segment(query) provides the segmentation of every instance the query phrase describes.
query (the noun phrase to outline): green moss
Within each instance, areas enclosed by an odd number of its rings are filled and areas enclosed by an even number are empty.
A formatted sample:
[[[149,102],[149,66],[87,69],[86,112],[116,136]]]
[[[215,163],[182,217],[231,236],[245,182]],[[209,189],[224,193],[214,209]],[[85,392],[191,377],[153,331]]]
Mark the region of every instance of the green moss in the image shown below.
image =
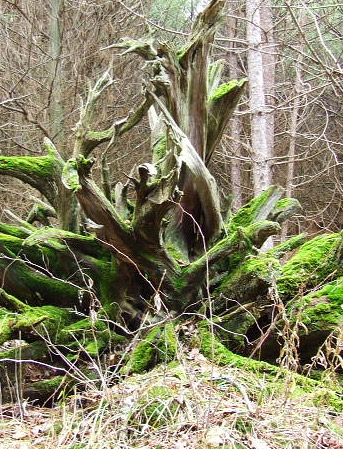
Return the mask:
[[[65,376],[55,376],[57,377],[52,377],[52,378],[39,381],[32,383],[32,386],[37,393],[43,396],[47,396],[52,395],[62,388],[64,383],[66,379]],[[33,399],[35,398],[30,398]]]
[[[221,84],[214,92],[211,96],[208,101],[210,102],[221,98],[226,95],[234,89],[237,88],[241,88],[247,81],[246,77],[245,78],[238,81],[239,80],[232,80],[228,83]]]
[[[302,332],[306,333],[318,331],[325,331],[330,332],[335,330],[339,326],[343,324],[343,278],[341,277],[325,286],[317,291],[295,300],[289,302],[287,306],[287,311],[293,321],[300,317],[303,324],[307,327],[306,331],[302,329]]]
[[[15,226],[7,224],[0,222],[0,233],[16,237],[20,239],[24,239],[30,234],[30,230],[28,229],[34,230],[36,229],[32,226],[28,224],[24,226]]]
[[[176,399],[177,391],[171,389],[164,385],[151,385],[142,394],[133,412],[129,418],[130,426],[139,427],[147,424],[155,428],[160,427],[172,422],[180,408],[180,402]]]
[[[292,251],[302,245],[306,242],[306,234],[300,234],[294,236],[283,242],[277,245],[267,252],[267,254],[277,258],[279,259],[289,252]]]
[[[168,242],[166,246],[166,248],[169,254],[176,260],[183,261],[183,256],[182,252],[173,244],[174,243]]]
[[[111,344],[121,344],[126,341],[125,337],[116,334],[109,329],[107,322],[100,317],[96,321],[92,322],[88,317],[77,321],[66,327],[62,331],[60,335],[60,342],[74,342],[73,346],[76,351],[82,347],[82,350],[92,357],[97,355]],[[76,356],[72,355],[69,359],[73,360]]]
[[[41,247],[41,245],[47,245],[55,250],[63,251],[67,249],[67,246],[60,242],[56,237],[62,238],[61,232],[65,233],[68,231],[64,231],[49,227],[45,227],[39,229],[34,232],[22,242],[24,246],[32,246],[36,245]]]
[[[265,390],[269,389],[274,392],[278,389],[287,392],[288,387],[287,384],[290,380],[295,385],[291,395],[306,397],[306,402],[310,403],[325,404],[333,409],[337,412],[343,411],[343,399],[342,394],[332,389],[323,388],[320,382],[273,365],[234,354],[222,345],[216,337],[211,333],[207,324],[203,323],[198,329],[199,337],[199,348],[201,353],[210,360],[214,361],[217,365],[226,365],[247,371],[262,377],[265,385]],[[264,390],[264,394],[269,393]]]
[[[72,321],[73,317],[69,310],[52,306],[32,307],[26,306],[22,313],[12,313],[5,309],[0,309],[0,344],[5,342],[18,335],[19,331],[26,332],[30,332],[34,328],[37,332],[45,334],[46,333],[56,342],[61,329]]]
[[[13,253],[17,254],[21,251],[22,247],[22,242],[23,242],[22,238],[20,238],[16,236],[0,233],[0,247],[1,251],[8,249]]]
[[[177,351],[177,338],[173,323],[168,323],[165,325],[156,327],[149,332],[145,339],[140,342],[133,351],[127,363],[122,370],[123,374],[136,373],[140,373],[158,363],[163,362],[168,362],[174,359]]]
[[[165,136],[162,136],[154,146],[153,149],[153,161],[154,163],[158,161],[163,158],[166,154],[166,152],[167,140]]]
[[[238,292],[243,281],[246,287],[250,282],[253,283],[258,279],[270,284],[276,280],[281,271],[281,266],[278,260],[267,254],[261,254],[257,256],[251,256],[235,269],[227,274],[216,291],[216,295],[225,292],[225,290],[229,288],[233,293],[236,288]],[[251,294],[251,299],[254,300],[254,292],[252,289]],[[257,295],[260,292],[256,292]]]
[[[18,359],[19,355],[23,359],[40,360],[44,360],[49,352],[49,349],[46,344],[42,341],[36,341],[26,345],[19,348],[16,348],[5,351],[0,351],[0,359]]]
[[[240,209],[231,219],[228,225],[228,232],[231,232],[235,230],[239,227],[245,227],[249,225],[255,221],[262,207],[269,197],[274,193],[275,187],[271,186],[261,194],[254,198]]]
[[[311,402],[317,406],[329,405],[338,413],[343,413],[343,396],[341,393],[340,395],[333,391],[326,388],[319,388],[314,390],[311,398]]]
[[[318,236],[301,246],[297,254],[290,259],[282,268],[282,274],[277,282],[279,292],[284,299],[288,300],[300,293],[319,284],[332,276],[337,277],[342,271],[338,258],[337,251],[342,242],[342,235],[338,233],[336,234],[326,234]]]
[[[69,159],[65,164],[62,171],[62,176],[63,182],[67,187],[68,188],[74,192],[76,192],[81,189],[77,167],[77,163],[75,159]]]
[[[4,174],[8,173],[10,175],[20,170],[24,176],[35,176],[41,178],[51,178],[53,175],[56,163],[56,161],[53,157],[49,156],[31,157],[33,156],[0,156],[0,172]]]
[[[47,305],[40,307],[31,307],[24,313],[17,316],[16,324],[12,327],[15,329],[24,329],[34,327],[41,333],[46,331],[50,337],[57,341],[60,331],[68,324],[75,319],[74,315],[68,309]],[[42,326],[38,325],[42,322]]]
[[[67,303],[71,306],[74,304],[79,303],[79,294],[81,290],[68,282],[64,282],[56,279],[45,276],[36,271],[31,270],[23,261],[17,259],[8,266],[8,262],[0,260],[0,266],[8,267],[7,270],[7,275],[14,279],[17,278],[26,294],[30,295],[32,299],[35,298],[41,302],[45,301],[56,302],[59,297],[59,304]]]
[[[199,339],[199,347],[200,351],[205,357],[219,365],[229,365],[259,373],[269,373],[275,375],[279,373],[279,368],[266,362],[261,362],[241,356],[235,354],[229,350],[212,334],[208,328],[208,324],[203,323],[198,327]]]
[[[298,202],[296,199],[292,198],[285,198],[280,200],[276,203],[276,204],[272,212],[274,214],[276,214],[282,211],[287,208],[288,208],[294,205],[295,203],[298,204]]]
[[[15,314],[11,313],[10,313],[4,309],[0,308],[0,344],[2,344],[7,341],[10,340],[13,332],[12,327],[13,323],[15,323]]]
[[[109,319],[116,319],[118,311],[118,305],[114,297],[115,283],[117,275],[117,271],[116,262],[114,258],[108,261],[98,260],[95,261],[97,268],[94,272],[92,278],[95,283],[96,288],[100,295],[99,297],[103,308],[106,315]]]

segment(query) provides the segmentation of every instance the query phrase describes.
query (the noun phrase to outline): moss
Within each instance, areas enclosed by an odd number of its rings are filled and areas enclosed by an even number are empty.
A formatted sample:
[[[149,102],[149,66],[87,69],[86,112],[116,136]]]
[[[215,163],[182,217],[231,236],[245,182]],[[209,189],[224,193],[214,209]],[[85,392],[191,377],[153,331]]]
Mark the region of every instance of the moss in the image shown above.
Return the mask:
[[[326,388],[319,388],[314,390],[311,398],[311,402],[317,406],[329,405],[333,408],[335,412],[339,413],[343,413],[343,396],[341,393],[340,395],[333,391]]]
[[[339,232],[335,234],[326,234],[318,236],[301,246],[297,254],[290,259],[282,268],[282,274],[277,282],[280,295],[285,299],[288,300],[300,293],[319,284],[332,276],[337,277],[342,271],[338,259],[337,251],[342,242],[342,236]]]
[[[79,182],[78,166],[78,162],[74,159],[69,159],[65,164],[62,171],[62,179],[64,184],[68,188],[74,192],[76,192],[81,189],[80,180]]]
[[[277,214],[285,209],[290,207],[294,205],[296,201],[296,205],[298,202],[296,199],[292,198],[285,198],[278,201],[273,209],[272,213],[275,214]]]
[[[28,224],[24,226],[16,226],[7,224],[0,222],[0,233],[16,237],[20,239],[24,239],[29,235],[31,231],[29,230],[34,230],[36,229],[32,226]]]
[[[38,332],[43,334],[47,333],[54,341],[58,341],[58,336],[62,328],[67,325],[72,321],[72,315],[69,310],[52,306],[34,307],[26,306],[22,313],[12,313],[5,309],[0,309],[0,344],[5,342],[18,335],[20,330],[22,332],[30,333],[33,328]]]
[[[109,261],[97,260],[94,262],[97,268],[93,273],[92,278],[98,291],[100,295],[99,298],[105,313],[108,318],[113,319],[117,318],[118,309],[118,305],[114,298],[114,287],[117,275],[117,269],[116,262],[114,258]]]
[[[246,77],[245,78],[238,81],[239,80],[232,80],[228,83],[221,84],[214,92],[210,97],[208,101],[210,102],[213,101],[217,100],[223,97],[236,88],[241,88],[247,81]]]
[[[281,243],[277,245],[267,252],[268,255],[270,255],[279,259],[289,252],[292,251],[302,245],[306,242],[306,234],[300,234],[292,237]]]
[[[34,327],[39,332],[44,334],[45,330],[54,341],[58,341],[58,336],[62,329],[75,319],[75,317],[68,309],[47,305],[48,306],[36,307],[30,307],[25,313],[18,315],[15,325],[12,327],[15,329],[24,329]],[[38,325],[42,322],[42,326]]]
[[[23,245],[26,246],[42,245],[47,245],[55,250],[63,251],[67,249],[67,246],[60,242],[56,237],[60,236],[60,230],[48,227],[44,227],[39,229],[34,232],[28,237],[23,241]],[[66,230],[61,232],[67,232]]]
[[[70,283],[51,278],[31,269],[21,259],[17,259],[9,264],[5,261],[0,261],[0,269],[2,264],[2,266],[6,267],[6,273],[7,279],[18,279],[18,284],[21,286],[17,288],[23,292],[23,298],[30,300],[32,305],[42,304],[43,301],[48,301],[53,304],[58,305],[66,305],[70,306],[80,303],[80,294],[88,298],[88,292],[82,290]]]
[[[342,277],[324,286],[324,287],[319,290],[303,297],[289,302],[287,306],[287,310],[292,320],[296,320],[300,317],[302,322],[307,328],[306,332],[303,330],[306,334],[317,331],[327,331],[329,332],[335,330],[338,326],[343,324],[343,279]]]
[[[33,156],[0,156],[0,172],[5,175],[7,171],[10,176],[15,172],[21,171],[23,175],[29,176],[33,176],[41,178],[51,178],[53,175],[56,163],[56,161],[53,157],[49,156],[31,157]]]
[[[184,258],[182,253],[173,243],[169,242],[168,242],[166,246],[166,248],[168,252],[174,259],[179,261],[183,261]]]
[[[22,359],[34,360],[39,361],[44,360],[48,357],[49,349],[46,344],[42,341],[36,341],[21,347],[12,349],[5,351],[0,351],[0,359],[18,359],[19,355],[20,355]],[[0,367],[3,366],[1,363]]]
[[[154,365],[161,362],[169,362],[175,358],[177,350],[177,338],[173,323],[168,323],[163,326],[157,326],[148,333],[145,339],[140,342],[133,351],[127,363],[122,370],[122,374],[139,373],[150,368]]]
[[[167,144],[167,140],[165,136],[164,136],[160,138],[154,146],[153,149],[153,161],[154,163],[158,161],[163,158],[166,154]]]
[[[102,350],[106,348],[108,341],[105,341],[101,339],[96,339],[98,340],[89,341],[84,347],[84,349],[87,354],[92,357],[97,356]]]
[[[225,294],[225,290],[230,289],[231,296],[237,288],[237,294],[242,286],[249,290],[248,284],[253,284],[258,280],[264,281],[265,283],[270,284],[276,280],[281,271],[281,266],[278,260],[267,254],[261,254],[257,256],[251,256],[244,261],[244,262],[231,272],[226,275],[220,285],[216,290],[215,295],[219,296],[220,292]],[[254,294],[254,290],[250,290],[250,295],[252,300],[255,299]],[[261,292],[256,292],[256,295],[263,293]]]
[[[249,225],[254,222],[260,211],[262,207],[269,197],[274,193],[275,187],[271,186],[261,194],[254,198],[240,209],[231,219],[228,225],[228,232],[236,231],[238,227],[245,227]]]
[[[93,356],[97,355],[111,344],[121,344],[126,341],[125,337],[116,334],[109,329],[107,322],[99,317],[96,321],[92,322],[89,317],[79,320],[64,328],[61,333],[60,338],[60,342],[63,343],[74,342],[73,346],[77,351],[81,347],[88,355]],[[72,355],[71,359],[78,357],[73,355]]]
[[[300,396],[310,392],[308,402],[326,404],[337,412],[343,411],[343,399],[342,394],[332,389],[323,388],[320,382],[273,365],[234,354],[221,344],[217,338],[211,333],[207,324],[203,323],[198,329],[199,337],[199,348],[201,353],[210,360],[214,361],[217,365],[227,365],[248,371],[257,375],[263,377],[263,382],[269,384],[269,388],[274,391],[278,386],[280,391],[287,391],[287,383],[291,380],[295,387],[292,395]]]
[[[266,362],[261,362],[241,356],[235,354],[226,348],[211,332],[208,328],[208,324],[204,323],[198,327],[199,339],[199,347],[200,351],[205,357],[219,365],[229,365],[255,372],[275,374],[273,375],[279,374],[279,368]]]
[[[171,422],[180,409],[180,401],[178,401],[176,396],[178,392],[164,385],[155,385],[149,386],[142,394],[133,412],[129,418],[130,426],[140,427],[147,424],[155,428],[163,426]]]
[[[1,251],[8,249],[13,253],[18,254],[22,248],[22,242],[23,242],[22,238],[20,238],[16,236],[0,233],[0,247]]]
[[[55,394],[62,388],[64,383],[66,379],[65,376],[56,376],[51,378],[39,381],[33,382],[29,387],[29,391],[26,392],[25,397],[30,396],[30,387],[31,387],[35,396],[31,396],[31,399],[36,399],[37,395],[47,397],[51,395]]]
[[[13,324],[15,321],[15,314],[11,313],[9,313],[4,309],[0,308],[0,344],[2,344],[7,341],[11,339],[12,333],[13,332],[12,328]]]

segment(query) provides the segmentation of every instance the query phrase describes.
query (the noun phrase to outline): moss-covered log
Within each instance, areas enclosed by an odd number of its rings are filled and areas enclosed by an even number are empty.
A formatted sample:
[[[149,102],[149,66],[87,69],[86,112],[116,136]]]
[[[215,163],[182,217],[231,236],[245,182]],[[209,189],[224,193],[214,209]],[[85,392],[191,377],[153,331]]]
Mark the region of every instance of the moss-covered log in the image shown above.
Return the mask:
[[[300,247],[298,251],[282,268],[282,273],[277,282],[279,294],[286,301],[305,293],[310,289],[318,286],[332,279],[335,279],[342,274],[342,250],[343,238],[342,233],[335,233],[320,235],[310,240]]]

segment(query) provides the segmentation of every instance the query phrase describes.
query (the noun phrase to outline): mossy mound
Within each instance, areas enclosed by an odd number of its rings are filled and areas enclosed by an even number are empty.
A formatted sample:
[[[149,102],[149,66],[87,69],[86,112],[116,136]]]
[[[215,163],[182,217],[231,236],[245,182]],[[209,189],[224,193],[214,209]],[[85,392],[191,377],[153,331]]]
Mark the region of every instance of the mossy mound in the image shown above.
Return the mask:
[[[61,334],[59,344],[68,343],[68,347],[73,351],[67,355],[69,360],[74,360],[78,358],[80,354],[84,354],[88,357],[96,357],[105,349],[118,344],[122,344],[126,341],[125,337],[119,335],[111,330],[107,322],[99,317],[93,320],[86,318],[79,320],[64,328]]]
[[[343,324],[343,276],[334,281],[325,285],[320,289],[303,297],[289,302],[287,306],[287,312],[293,322],[298,319],[307,329],[300,330],[302,336],[312,332],[319,331],[325,331],[329,333],[334,330],[339,326]]]
[[[301,246],[297,254],[290,259],[282,268],[282,273],[277,282],[279,293],[282,298],[287,301],[328,280],[337,278],[342,272],[342,268],[340,263],[341,259],[342,233],[328,234],[320,235]]]
[[[273,390],[284,391],[295,396],[304,396],[309,403],[313,401],[317,404],[325,402],[336,412],[343,413],[343,397],[341,393],[327,387],[314,379],[297,374],[263,361],[258,361],[235,354],[226,348],[212,333],[207,324],[203,324],[198,330],[198,336],[194,341],[204,356],[218,365],[222,365],[247,371],[264,379],[264,385]]]
[[[223,295],[234,300],[236,305],[238,303],[243,304],[252,301],[256,301],[256,298],[260,298],[266,294],[268,286],[273,282],[275,282],[278,276],[281,272],[281,265],[277,259],[267,254],[263,255],[249,257],[233,271],[228,273],[223,279],[220,285],[215,292],[215,296]]]
[[[173,323],[168,323],[164,325],[157,326],[150,331],[143,340],[139,342],[130,355],[126,364],[122,369],[122,374],[141,373],[159,363],[164,362],[170,362],[176,357],[178,341]]]

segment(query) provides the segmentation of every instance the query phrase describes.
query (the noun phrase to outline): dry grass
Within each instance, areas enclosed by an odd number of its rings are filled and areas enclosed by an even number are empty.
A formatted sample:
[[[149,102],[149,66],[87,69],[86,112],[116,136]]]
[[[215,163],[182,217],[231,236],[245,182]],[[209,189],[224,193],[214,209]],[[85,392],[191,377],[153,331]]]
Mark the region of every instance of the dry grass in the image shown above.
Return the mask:
[[[20,420],[14,405],[3,408],[0,418],[0,449],[43,449],[47,448],[70,449],[105,449],[154,448],[167,449],[206,448],[269,449],[290,448],[306,449],[343,448],[343,414],[335,412],[326,399],[325,389],[317,390],[299,388],[291,372],[288,381],[280,380],[234,367],[218,367],[208,361],[194,348],[191,352],[180,353],[180,362],[165,366],[161,366],[148,373],[130,376],[102,389],[88,388],[83,395],[79,393],[62,400],[58,406],[52,409],[37,407],[29,403],[25,404],[25,417]]]

